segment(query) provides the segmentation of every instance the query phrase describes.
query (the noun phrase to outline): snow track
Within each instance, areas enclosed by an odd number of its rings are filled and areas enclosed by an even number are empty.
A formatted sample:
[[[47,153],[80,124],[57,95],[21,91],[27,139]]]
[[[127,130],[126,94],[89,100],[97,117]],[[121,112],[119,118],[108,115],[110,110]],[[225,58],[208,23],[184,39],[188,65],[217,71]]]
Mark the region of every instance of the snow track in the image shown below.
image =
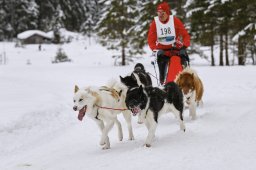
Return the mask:
[[[255,160],[256,156],[256,104],[256,69],[252,66],[238,67],[240,66],[225,67],[193,66],[205,85],[205,92],[203,98],[204,102],[203,106],[198,108],[198,117],[194,122],[188,118],[188,109],[184,113],[186,132],[180,132],[178,124],[171,113],[160,118],[156,133],[156,137],[151,148],[142,147],[147,135],[146,126],[137,124],[137,117],[132,119],[135,141],[128,141],[128,134],[125,121],[120,114],[119,118],[123,126],[124,136],[123,142],[118,141],[116,126],[110,133],[111,149],[102,151],[99,145],[100,133],[94,121],[87,117],[81,122],[77,120],[77,114],[72,110],[73,104],[72,98],[74,85],[84,86],[88,85],[101,86],[112,78],[117,78],[131,72],[134,66],[116,67],[108,65],[85,67],[80,57],[78,64],[74,59],[74,63],[54,65],[48,64],[39,67],[22,65],[15,67],[11,65],[0,66],[0,108],[0,170],[80,170],[84,169],[95,170],[103,169],[108,170],[118,169],[127,170],[133,169],[150,170],[160,169],[165,170],[173,169],[178,170],[214,170],[218,169],[225,170],[254,170],[256,166]],[[150,60],[140,60],[149,72],[154,73],[153,67],[149,64]],[[89,56],[85,56],[84,61],[88,66]]]

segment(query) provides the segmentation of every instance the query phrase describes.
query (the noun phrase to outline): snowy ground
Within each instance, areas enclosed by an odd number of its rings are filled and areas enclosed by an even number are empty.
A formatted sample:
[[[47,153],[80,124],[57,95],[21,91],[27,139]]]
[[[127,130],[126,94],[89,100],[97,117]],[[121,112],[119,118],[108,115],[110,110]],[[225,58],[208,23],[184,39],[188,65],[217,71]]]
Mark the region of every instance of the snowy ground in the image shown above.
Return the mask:
[[[179,170],[214,170],[218,169],[225,170],[256,170],[256,130],[255,126],[256,118],[255,107],[256,95],[256,68],[252,66],[211,67],[195,58],[192,67],[197,71],[205,86],[204,106],[198,109],[198,117],[194,122],[188,118],[188,109],[184,114],[187,131],[184,133],[180,131],[178,123],[171,114],[161,117],[152,148],[142,147],[146,137],[147,131],[145,126],[137,124],[137,118],[132,119],[135,141],[127,141],[128,134],[125,122],[121,115],[119,118],[123,124],[124,138],[122,142],[118,141],[116,126],[110,133],[111,149],[102,151],[99,145],[100,133],[94,121],[87,117],[81,122],[77,120],[77,114],[72,109],[73,105],[72,100],[74,84],[82,86],[91,85],[101,86],[111,79],[131,72],[134,66],[114,67],[110,52],[98,45],[89,46],[87,42],[82,41],[62,46],[73,61],[72,63],[50,64],[59,46],[51,45],[42,45],[43,51],[39,51],[36,45],[26,46],[25,49],[15,48],[13,43],[0,43],[0,48],[4,49],[8,58],[7,65],[0,65],[0,155],[0,170],[83,170],[117,169],[128,170],[134,169],[143,170],[168,170],[172,169]],[[147,53],[141,61],[149,72],[154,73],[154,67],[150,64]],[[26,64],[29,59],[31,65]]]

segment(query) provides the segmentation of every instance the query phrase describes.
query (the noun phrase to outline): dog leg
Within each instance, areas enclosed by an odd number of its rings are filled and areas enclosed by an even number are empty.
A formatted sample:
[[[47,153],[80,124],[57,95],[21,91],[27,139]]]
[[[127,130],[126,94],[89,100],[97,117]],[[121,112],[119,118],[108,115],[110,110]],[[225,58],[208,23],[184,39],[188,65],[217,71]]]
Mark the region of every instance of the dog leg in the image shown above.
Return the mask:
[[[140,124],[142,124],[144,121],[142,117],[141,113],[138,114],[138,119],[137,123]]]
[[[199,100],[201,101],[196,101],[197,107],[203,107],[204,103],[203,104],[203,100]]]
[[[104,122],[102,120],[96,119],[95,118],[95,122],[96,122],[98,126],[101,131],[102,134],[103,132],[104,126]],[[101,142],[100,140],[100,145],[105,145],[106,143],[106,146],[108,142],[109,143],[109,139],[107,139],[108,141]],[[110,147],[110,144],[108,144],[109,145]]]
[[[146,126],[149,132],[151,126],[149,122],[147,121],[146,120],[144,124],[146,125]],[[155,133],[153,137],[154,139],[155,135]]]
[[[110,145],[109,138],[107,135],[106,141],[104,142],[106,142],[104,147],[102,148],[103,150],[110,149]]]
[[[115,122],[116,126],[117,124],[118,132],[118,137],[119,141],[122,141],[123,140],[123,136],[122,127],[120,122],[116,117]]]
[[[153,116],[150,116],[148,115],[146,120],[145,123],[148,129],[148,135],[147,137],[144,145],[147,147],[151,147],[151,143],[152,143],[154,136],[155,138],[155,133],[157,125],[157,124],[153,118]]]
[[[111,130],[114,124],[114,120],[110,120],[108,121],[107,121],[105,126],[102,132],[102,136],[100,141],[100,145],[104,145],[108,137],[108,132],[109,134],[110,128]]]
[[[139,113],[138,116],[138,123],[141,124],[145,122],[146,116],[146,111],[143,111]]]
[[[104,149],[110,149],[110,144],[108,135],[104,141],[102,141],[104,142],[100,141],[100,145],[104,145],[104,147],[102,149],[106,150]],[[104,122],[102,120],[96,119],[95,120],[102,133],[102,137],[103,136],[103,132],[105,127],[104,124]]]
[[[149,122],[145,120],[145,125],[148,131],[149,131],[150,127],[150,126]]]
[[[104,126],[104,122],[102,120],[96,119],[95,120],[101,132],[103,132]]]
[[[175,116],[178,120],[180,125],[180,130],[183,130],[185,133],[185,128],[186,130],[183,120],[182,112],[181,112],[175,108],[175,107],[172,103],[171,109]]]
[[[131,116],[131,112],[129,111],[124,111],[123,114],[123,116],[126,121],[128,129],[129,135],[129,140],[134,140],[133,129],[132,130]]]
[[[190,102],[189,107],[189,115],[192,119],[193,120],[197,119],[196,118],[196,103],[194,100]]]

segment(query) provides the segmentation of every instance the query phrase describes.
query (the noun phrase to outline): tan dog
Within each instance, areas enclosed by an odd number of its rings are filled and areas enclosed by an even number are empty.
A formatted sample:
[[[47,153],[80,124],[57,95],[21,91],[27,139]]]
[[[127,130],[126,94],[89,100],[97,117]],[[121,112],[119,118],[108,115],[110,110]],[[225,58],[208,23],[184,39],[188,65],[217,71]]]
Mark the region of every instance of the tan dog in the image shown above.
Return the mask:
[[[204,91],[203,84],[196,72],[192,69],[188,67],[187,68],[182,71],[182,72],[178,74],[175,80],[176,83],[178,84],[182,91],[184,96],[184,103],[188,105],[189,109],[189,114],[194,120],[196,117],[196,103],[198,106],[200,101],[201,102],[202,101],[203,91]]]

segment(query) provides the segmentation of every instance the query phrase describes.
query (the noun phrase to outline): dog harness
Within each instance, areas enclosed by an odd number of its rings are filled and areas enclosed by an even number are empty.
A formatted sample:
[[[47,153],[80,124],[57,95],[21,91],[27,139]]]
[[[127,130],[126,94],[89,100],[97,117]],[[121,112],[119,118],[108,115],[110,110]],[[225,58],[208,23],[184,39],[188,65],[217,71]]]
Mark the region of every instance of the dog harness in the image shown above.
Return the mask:
[[[97,106],[99,108],[104,109],[113,110],[117,110],[124,111],[129,109],[121,109],[117,108],[103,107],[98,105],[94,105]],[[99,113],[98,109],[97,108],[97,113],[95,117],[95,119],[100,120],[98,117]]]
[[[98,106],[97,107],[102,109],[113,110],[117,110],[124,111],[129,109],[117,108],[105,107],[97,105],[94,106]]]
[[[115,94],[119,95],[118,96],[117,102],[118,101],[119,101],[121,96],[122,90],[119,91],[119,92],[116,90],[112,88],[110,88],[106,86],[102,86],[100,90],[99,88],[100,91],[105,90],[103,91],[107,91],[113,94],[113,97],[117,97]]]

